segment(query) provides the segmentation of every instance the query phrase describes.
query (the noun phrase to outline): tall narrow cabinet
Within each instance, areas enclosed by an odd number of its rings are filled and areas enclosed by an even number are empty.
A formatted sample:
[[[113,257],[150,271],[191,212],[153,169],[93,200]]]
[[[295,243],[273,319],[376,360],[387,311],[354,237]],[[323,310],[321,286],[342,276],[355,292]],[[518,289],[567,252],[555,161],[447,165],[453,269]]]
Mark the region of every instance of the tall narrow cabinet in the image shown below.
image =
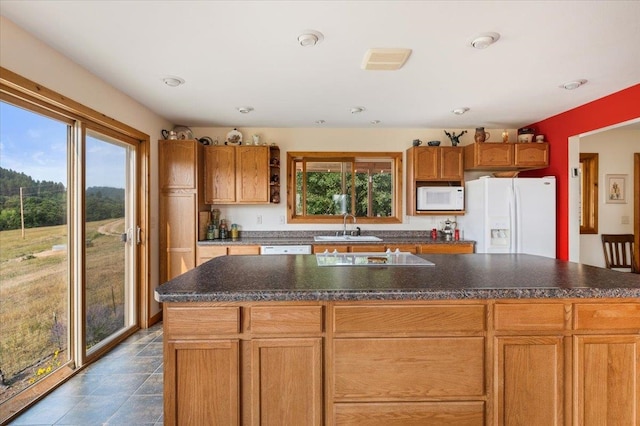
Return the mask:
[[[196,219],[199,211],[205,210],[201,187],[203,182],[203,147],[197,140],[160,140],[158,144],[159,148],[160,226],[160,283],[165,282],[195,267],[196,263],[196,244],[198,233],[198,224]]]

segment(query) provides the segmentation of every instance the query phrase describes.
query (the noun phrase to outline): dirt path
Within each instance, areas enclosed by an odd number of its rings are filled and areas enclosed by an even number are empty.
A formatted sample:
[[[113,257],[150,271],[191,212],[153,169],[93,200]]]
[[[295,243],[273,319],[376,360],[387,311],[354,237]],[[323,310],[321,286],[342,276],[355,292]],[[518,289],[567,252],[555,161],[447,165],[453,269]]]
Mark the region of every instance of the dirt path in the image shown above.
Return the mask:
[[[53,275],[64,274],[67,267],[66,262],[62,260],[58,263],[44,266],[27,273],[17,274],[10,279],[2,280],[1,286],[3,291],[29,282],[33,282],[37,280],[46,279]],[[124,219],[118,219],[100,226],[97,231],[102,234],[107,235],[120,235],[124,225]],[[55,256],[66,257],[67,253],[66,247],[56,250],[52,249],[34,253],[33,256],[39,258]],[[9,262],[29,262],[21,257],[12,260]]]

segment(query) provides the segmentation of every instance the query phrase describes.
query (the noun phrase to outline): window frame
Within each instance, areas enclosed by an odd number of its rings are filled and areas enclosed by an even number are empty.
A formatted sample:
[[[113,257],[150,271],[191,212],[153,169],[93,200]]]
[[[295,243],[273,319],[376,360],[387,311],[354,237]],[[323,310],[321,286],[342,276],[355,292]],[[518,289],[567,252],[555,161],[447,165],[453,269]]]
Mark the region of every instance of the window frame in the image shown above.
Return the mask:
[[[358,224],[387,224],[402,223],[403,212],[402,207],[403,199],[402,170],[403,152],[322,152],[306,151],[304,152],[287,152],[287,163],[287,217],[288,223],[322,224],[335,223],[343,223],[343,215],[297,215],[296,210],[296,162],[300,161],[309,162],[336,161],[349,162],[357,159],[378,158],[390,159],[392,163],[393,198],[392,205],[392,216],[380,217],[357,216]],[[352,208],[356,200],[351,199]],[[303,182],[303,189],[305,187],[306,178]]]
[[[136,315],[131,326],[91,354],[77,348],[81,345],[74,344],[83,328],[78,323],[78,315],[71,313],[68,332],[69,360],[56,370],[30,387],[0,404],[0,423],[12,418],[47,392],[93,360],[101,356],[140,328],[151,326],[151,305],[154,301],[149,283],[151,252],[149,243],[150,207],[149,169],[150,165],[150,137],[146,134],[21,76],[0,66],[0,101],[43,115],[70,125],[68,138],[71,142],[70,154],[74,163],[68,165],[69,180],[68,185],[68,245],[69,249],[68,270],[72,280],[82,279],[83,245],[76,242],[83,241],[82,191],[78,190],[78,178],[83,174],[79,167],[84,128],[88,127],[127,143],[136,145],[136,166],[138,170],[138,195],[135,201],[138,207],[135,221],[140,228],[141,242],[136,251],[137,276],[134,285]],[[69,294],[69,311],[76,312],[82,309],[78,301],[82,295]],[[70,292],[76,292],[76,284],[70,283]],[[10,417],[3,417],[10,412]]]
[[[580,177],[580,195],[581,199],[580,218],[580,234],[598,234],[598,157],[598,153],[580,153],[581,176]]]

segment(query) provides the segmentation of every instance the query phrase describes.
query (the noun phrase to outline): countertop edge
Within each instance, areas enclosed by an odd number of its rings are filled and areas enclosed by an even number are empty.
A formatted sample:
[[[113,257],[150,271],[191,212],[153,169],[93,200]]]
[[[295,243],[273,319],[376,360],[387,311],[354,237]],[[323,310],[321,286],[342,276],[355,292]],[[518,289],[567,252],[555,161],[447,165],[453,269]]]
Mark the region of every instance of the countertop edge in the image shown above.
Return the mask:
[[[217,292],[197,293],[193,292],[160,294],[155,290],[155,300],[162,303],[181,302],[247,302],[280,301],[367,301],[386,300],[393,301],[459,300],[518,299],[582,299],[611,298],[640,299],[640,289],[630,288],[603,289],[595,288],[530,288],[526,289],[516,288],[504,289],[472,289],[450,290],[420,290],[330,291],[326,290],[296,291],[269,290],[236,292]]]

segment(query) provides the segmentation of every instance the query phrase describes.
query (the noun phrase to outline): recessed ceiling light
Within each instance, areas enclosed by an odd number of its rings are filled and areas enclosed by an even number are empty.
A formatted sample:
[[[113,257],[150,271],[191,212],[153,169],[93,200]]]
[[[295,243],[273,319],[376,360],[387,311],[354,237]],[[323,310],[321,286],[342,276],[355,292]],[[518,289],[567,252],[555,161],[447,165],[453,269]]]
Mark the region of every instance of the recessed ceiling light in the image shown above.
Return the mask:
[[[484,49],[497,41],[500,37],[499,33],[492,32],[488,32],[490,33],[485,33],[481,34],[475,38],[471,42],[471,46],[477,49]]]
[[[564,83],[558,87],[568,90],[573,90],[587,83],[587,80],[583,79],[579,79],[581,80],[576,80]]]
[[[380,120],[373,120],[369,122],[372,124],[375,125],[382,123],[381,122]]]
[[[172,76],[167,76],[169,77],[165,77],[161,80],[163,81],[165,85],[172,87],[177,87],[185,83],[185,80],[181,78]]]
[[[323,119],[315,121],[315,125],[316,124],[320,125],[325,124],[325,120],[321,120]]]
[[[456,108],[451,111],[453,113],[457,115],[461,115],[467,112],[470,109],[467,107],[462,107],[460,108]]]
[[[362,112],[365,111],[365,108],[360,106],[356,106],[351,108],[350,111],[353,114],[357,114]]]
[[[236,108],[240,113],[245,114],[246,114],[254,110],[254,108],[249,106],[242,106]]]
[[[298,37],[298,43],[303,47],[312,47],[322,42],[324,38],[323,34],[317,31],[313,30],[304,30]]]

